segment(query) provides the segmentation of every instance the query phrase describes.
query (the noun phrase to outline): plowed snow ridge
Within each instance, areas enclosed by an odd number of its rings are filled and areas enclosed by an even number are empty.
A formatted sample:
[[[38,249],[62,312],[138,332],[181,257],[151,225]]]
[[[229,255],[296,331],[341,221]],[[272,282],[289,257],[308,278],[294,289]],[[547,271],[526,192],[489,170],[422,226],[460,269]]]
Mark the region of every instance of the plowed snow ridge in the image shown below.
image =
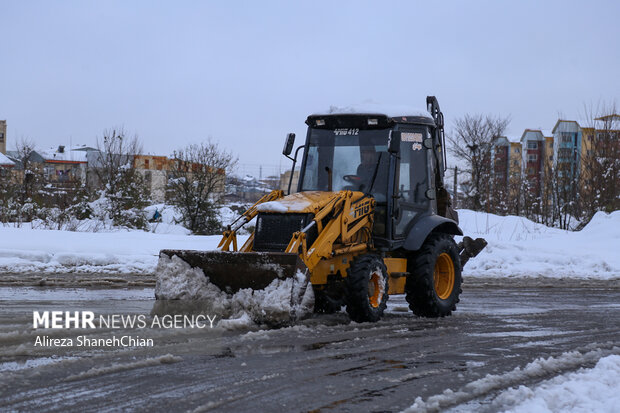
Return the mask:
[[[574,370],[580,367],[585,363],[592,363],[610,354],[620,354],[620,348],[614,346],[611,350],[599,349],[586,352],[573,351],[564,353],[557,357],[550,357],[545,359],[539,358],[528,364],[523,368],[518,367],[511,371],[500,375],[488,375],[483,378],[467,384],[462,389],[455,391],[448,389],[441,394],[432,396],[425,401],[418,397],[413,405],[403,411],[407,413],[424,412],[437,412],[452,406],[458,405],[486,395],[493,391],[507,388],[537,378],[542,378],[569,370]]]

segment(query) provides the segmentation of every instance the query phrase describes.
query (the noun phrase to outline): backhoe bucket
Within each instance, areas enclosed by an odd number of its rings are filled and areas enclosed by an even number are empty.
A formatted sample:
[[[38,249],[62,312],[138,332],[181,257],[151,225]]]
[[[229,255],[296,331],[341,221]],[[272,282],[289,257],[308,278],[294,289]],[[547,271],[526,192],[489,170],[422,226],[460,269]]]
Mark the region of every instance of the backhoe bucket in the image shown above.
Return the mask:
[[[242,289],[262,290],[272,283],[276,279],[284,280],[295,276],[299,270],[303,274],[307,274],[307,268],[297,254],[273,252],[240,252],[185,250],[160,250],[160,259],[164,255],[170,258],[177,256],[186,262],[193,268],[200,268],[211,283],[223,291],[232,295]]]

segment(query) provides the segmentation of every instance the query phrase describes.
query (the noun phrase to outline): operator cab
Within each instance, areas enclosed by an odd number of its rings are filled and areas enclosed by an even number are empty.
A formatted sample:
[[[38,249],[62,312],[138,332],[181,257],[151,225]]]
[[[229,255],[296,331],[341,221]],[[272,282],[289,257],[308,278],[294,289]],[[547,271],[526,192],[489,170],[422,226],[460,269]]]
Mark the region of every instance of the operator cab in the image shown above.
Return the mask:
[[[307,118],[308,132],[297,191],[329,191],[352,190],[366,193],[376,199],[374,232],[373,237],[378,248],[394,249],[401,245],[411,227],[416,216],[431,209],[436,212],[434,192],[428,190],[435,188],[435,172],[437,159],[424,142],[435,134],[435,122],[428,111],[402,110],[381,111],[349,108],[343,110],[333,109],[323,114],[313,114]],[[390,153],[388,146],[390,138],[394,132],[399,132],[400,144],[397,153]]]

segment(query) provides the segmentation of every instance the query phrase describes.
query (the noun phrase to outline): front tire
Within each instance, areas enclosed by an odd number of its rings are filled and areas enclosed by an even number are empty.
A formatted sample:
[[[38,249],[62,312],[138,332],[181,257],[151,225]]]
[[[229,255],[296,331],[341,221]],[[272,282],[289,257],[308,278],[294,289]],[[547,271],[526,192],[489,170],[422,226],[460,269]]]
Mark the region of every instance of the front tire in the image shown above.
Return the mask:
[[[410,268],[405,287],[406,299],[414,314],[425,317],[443,317],[449,315],[456,310],[456,305],[459,301],[462,281],[460,261],[456,244],[449,234],[436,233],[430,235],[416,255]]]
[[[380,320],[387,305],[388,295],[388,276],[386,267],[383,261],[379,256],[371,254],[366,254],[355,257],[347,271],[348,275],[346,281],[347,285],[346,306],[346,310],[352,320],[356,322],[375,322]]]

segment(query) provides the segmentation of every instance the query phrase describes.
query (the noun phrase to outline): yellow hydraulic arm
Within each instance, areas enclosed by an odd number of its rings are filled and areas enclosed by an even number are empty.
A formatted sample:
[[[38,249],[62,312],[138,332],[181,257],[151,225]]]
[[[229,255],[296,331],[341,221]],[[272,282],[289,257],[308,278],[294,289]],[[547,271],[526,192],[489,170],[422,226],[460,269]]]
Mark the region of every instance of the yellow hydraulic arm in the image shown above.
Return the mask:
[[[375,200],[359,192],[341,191],[332,196],[315,214],[313,221],[304,229],[294,233],[290,242],[285,252],[298,254],[310,271],[322,260],[341,254],[359,252],[368,249],[371,237]],[[313,226],[317,227],[318,237],[308,249],[306,238],[307,233]],[[331,215],[331,219],[323,226],[323,219]],[[365,236],[360,234],[366,229]]]

